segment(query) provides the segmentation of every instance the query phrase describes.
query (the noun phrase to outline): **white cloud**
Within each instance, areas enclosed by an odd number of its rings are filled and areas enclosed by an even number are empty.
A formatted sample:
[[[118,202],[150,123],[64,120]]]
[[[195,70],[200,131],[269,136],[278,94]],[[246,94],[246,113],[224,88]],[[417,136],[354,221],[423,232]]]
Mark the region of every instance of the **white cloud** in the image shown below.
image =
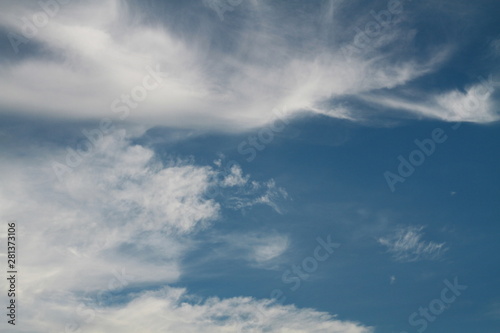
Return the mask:
[[[241,186],[245,185],[248,181],[249,176],[243,176],[242,168],[238,165],[233,165],[229,171],[229,174],[222,180],[221,185],[222,186],[226,187]],[[220,167],[220,163],[218,166]]]
[[[432,260],[439,259],[446,250],[445,243],[438,243],[431,241],[426,241],[422,240],[424,227],[418,227],[410,226],[405,228],[400,228],[394,233],[386,237],[379,238],[378,242],[388,248],[388,252],[392,254],[394,259],[401,262],[412,262],[422,260]]]
[[[207,10],[201,20],[211,17],[214,21],[203,21],[210,27],[197,35],[187,33],[181,37],[172,26],[146,25],[133,18],[126,2],[113,0],[66,4],[30,41],[42,47],[46,52],[45,56],[20,58],[10,64],[2,63],[0,87],[0,109],[26,113],[79,118],[99,118],[113,115],[111,103],[142,83],[148,72],[145,67],[159,68],[164,73],[162,86],[150,91],[138,107],[130,110],[129,121],[153,125],[160,124],[181,127],[208,127],[229,130],[239,130],[262,125],[271,120],[272,109],[286,107],[291,117],[307,110],[340,118],[359,119],[346,108],[330,106],[332,98],[351,96],[398,87],[435,70],[449,54],[449,46],[443,45],[441,53],[421,62],[408,57],[396,64],[390,60],[399,50],[383,53],[378,49],[364,50],[360,54],[347,59],[342,52],[340,44],[320,40],[312,27],[316,21],[314,14],[304,17],[300,25],[282,21],[273,5],[260,1],[251,1],[237,8],[245,13],[237,25],[216,35],[210,31],[220,31],[221,22]],[[18,15],[30,16],[39,9],[34,2],[29,6],[13,1],[6,3],[6,11],[0,17],[0,24],[20,34],[20,22],[12,18]],[[336,8],[340,2],[331,2],[324,28],[340,35]],[[384,46],[396,44],[407,36],[395,26],[379,40]],[[417,106],[406,109],[418,115],[450,120],[446,110],[437,109],[432,113]],[[452,120],[489,121],[496,119],[496,115],[490,114],[474,116],[458,112]],[[223,51],[213,45],[208,47],[206,42],[221,39],[232,46]],[[29,53],[30,44],[19,46]],[[293,42],[292,35],[305,43]],[[147,16],[145,9],[139,16]]]
[[[274,232],[250,232],[245,234],[241,233],[218,236],[215,237],[214,241],[223,243],[223,248],[219,252],[221,257],[231,258],[231,260],[238,259],[246,260],[251,266],[267,269],[276,269],[282,261],[282,255],[288,250],[290,243],[288,236]]]
[[[269,237],[254,239],[255,244],[252,247],[252,256],[255,261],[259,263],[267,262],[278,257],[284,253],[288,247],[288,238],[281,236],[274,237]]]
[[[10,158],[1,162],[2,182],[0,201],[3,218],[18,220],[22,242],[20,249],[23,265],[23,292],[34,298],[54,290],[77,291],[100,288],[106,284],[113,269],[124,269],[129,274],[136,276],[136,283],[174,282],[180,276],[179,259],[191,245],[184,235],[204,227],[218,217],[220,207],[215,201],[204,199],[204,192],[209,185],[210,169],[191,165],[162,166],[160,162],[154,160],[152,150],[139,146],[129,145],[127,140],[118,141],[113,137],[106,137],[93,156],[86,159],[66,177],[66,183],[59,183],[51,167],[51,159],[62,160],[65,152],[31,158]]]
[[[498,114],[490,99],[494,89],[493,85],[488,86],[482,83],[469,87],[465,92],[453,91],[437,96],[437,103],[443,110],[440,114],[445,120],[454,121],[464,121],[486,123],[494,121],[498,119]]]
[[[221,201],[226,208],[245,211],[248,208],[261,204],[268,206],[282,215],[283,211],[278,203],[289,198],[288,194],[285,189],[278,187],[273,179],[263,182],[256,181],[250,179],[249,175],[245,175],[238,164],[222,166],[222,159],[214,164],[217,166],[215,176],[217,188],[211,190],[216,195],[221,195]]]
[[[138,331],[147,333],[166,332],[186,333],[197,332],[217,333],[222,332],[239,332],[244,333],[257,332],[304,333],[370,333],[374,330],[354,322],[342,321],[326,313],[307,309],[298,309],[292,306],[282,306],[273,304],[268,300],[259,301],[249,298],[237,298],[223,299],[213,298],[201,300],[188,294],[182,289],[165,288],[158,291],[137,294],[131,302],[103,308],[99,307],[85,306],[81,308],[80,315],[65,312],[65,310],[78,305],[70,301],[65,308],[53,306],[47,309],[48,317],[39,329],[44,332],[56,331],[61,328],[53,323],[60,322],[62,316],[71,325],[90,333],[119,332],[125,333]],[[36,320],[26,317],[27,327],[32,323],[40,324]]]
[[[22,283],[17,285],[22,301],[22,321],[18,324],[24,332],[47,332],[64,331],[64,326],[84,328],[86,332],[160,332],[164,330],[179,332],[203,331],[208,332],[234,331],[237,326],[253,325],[278,332],[287,329],[291,332],[369,332],[360,325],[337,320],[312,310],[300,310],[290,307],[270,306],[269,302],[238,298],[224,300],[210,299],[200,303],[185,301],[194,298],[185,291],[173,289],[165,291],[138,293],[129,291],[150,287],[156,288],[178,281],[183,273],[183,257],[198,245],[191,236],[209,227],[219,217],[223,203],[207,197],[207,188],[224,183],[225,178],[217,181],[217,171],[207,166],[198,166],[186,161],[162,163],[149,148],[131,144],[123,135],[105,136],[90,157],[85,158],[64,177],[65,183],[59,182],[52,169],[52,160],[63,161],[67,153],[65,149],[36,147],[27,155],[20,155],[16,152],[8,152],[0,163],[0,220],[17,220]],[[243,235],[241,246],[246,255],[240,258],[256,265],[264,265],[276,259],[286,250],[288,242],[285,236]],[[239,169],[232,168],[228,176],[237,179],[246,179],[256,187],[267,189],[267,184],[253,181]],[[266,313],[265,321],[252,324],[252,310],[259,307]],[[252,195],[259,197],[259,192],[245,194],[247,200],[252,200]],[[231,184],[241,182],[230,180]]]
[[[492,76],[487,79],[482,77],[478,78],[479,82],[469,87],[463,92],[455,90],[435,95],[423,102],[416,102],[415,97],[411,98],[403,98],[392,95],[382,94],[368,94],[360,97],[361,99],[379,106],[396,110],[401,110],[409,112],[416,112],[423,116],[436,119],[453,122],[467,122],[486,123],[498,120],[499,116],[495,108],[495,104],[491,97],[498,83],[494,82]],[[416,96],[421,96],[417,92]]]
[[[14,218],[20,221],[28,221],[28,225],[20,224],[27,230],[25,251],[37,253],[37,248],[49,247],[43,257],[34,256],[24,260],[40,276],[55,276],[49,280],[51,285],[80,284],[78,276],[86,272],[99,272],[108,265],[118,263],[130,272],[140,265],[149,271],[142,281],[173,281],[179,276],[178,260],[189,245],[186,235],[205,228],[219,217],[221,204],[206,196],[208,187],[219,186],[215,170],[210,167],[197,166],[181,161],[165,165],[157,159],[150,149],[137,145],[130,145],[128,140],[115,136],[105,136],[89,157],[81,159],[80,164],[64,175],[64,182],[59,182],[52,168],[54,161],[64,161],[68,151],[44,152],[43,156],[25,159],[11,158],[4,161],[1,166],[3,187],[0,191],[0,205],[5,219]],[[261,203],[257,192],[245,193],[246,208]],[[65,265],[72,267],[75,259],[74,268],[63,277],[61,268]],[[95,285],[102,276],[86,278],[89,285]],[[133,254],[117,260],[128,247]],[[226,192],[238,201],[240,193]],[[241,170],[230,175],[243,177]],[[32,231],[28,229],[33,226],[38,226]],[[263,204],[275,205],[270,201]],[[253,181],[260,188],[261,183]],[[163,260],[164,264],[156,265]]]

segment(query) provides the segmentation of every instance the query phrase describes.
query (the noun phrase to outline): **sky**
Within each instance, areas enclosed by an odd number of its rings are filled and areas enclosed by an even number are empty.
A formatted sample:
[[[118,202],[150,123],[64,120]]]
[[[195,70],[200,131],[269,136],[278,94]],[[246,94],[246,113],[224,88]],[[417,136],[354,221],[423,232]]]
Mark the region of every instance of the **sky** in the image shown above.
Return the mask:
[[[9,280],[1,282],[2,332],[175,333],[411,333],[415,332],[498,333],[500,328],[499,264],[500,134],[500,2],[492,0],[465,1],[363,0],[266,1],[260,0],[94,0],[82,1],[60,0],[25,1],[1,0],[0,23],[0,264],[7,278],[9,223],[16,225],[16,324],[9,323]]]

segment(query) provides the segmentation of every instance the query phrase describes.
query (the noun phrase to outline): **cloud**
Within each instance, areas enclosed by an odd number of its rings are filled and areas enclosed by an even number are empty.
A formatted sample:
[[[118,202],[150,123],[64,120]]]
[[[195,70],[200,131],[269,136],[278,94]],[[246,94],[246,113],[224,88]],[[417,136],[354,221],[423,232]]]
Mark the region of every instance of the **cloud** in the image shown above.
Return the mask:
[[[478,82],[466,88],[465,91],[454,90],[435,94],[430,97],[424,98],[423,93],[416,91],[412,92],[413,96],[404,98],[389,94],[368,94],[360,96],[360,100],[368,102],[373,106],[394,110],[405,111],[409,113],[416,112],[425,117],[453,122],[457,122],[461,121],[465,122],[486,123],[493,122],[498,120],[498,113],[496,109],[496,103],[492,100],[492,96],[498,84],[490,75],[488,79],[481,77],[478,78]]]
[[[221,243],[222,247],[218,252],[221,258],[233,260],[246,260],[251,266],[266,269],[277,269],[283,259],[282,256],[288,250],[290,243],[289,236],[273,232],[253,232],[232,234],[215,236],[213,242]]]
[[[188,235],[206,228],[219,217],[221,207],[226,205],[222,197],[220,203],[207,195],[208,189],[219,184],[215,170],[207,166],[196,166],[187,161],[161,162],[151,149],[142,146],[130,144],[129,140],[117,135],[105,136],[89,157],[81,159],[80,163],[64,175],[64,182],[59,181],[53,170],[54,164],[64,161],[68,151],[64,149],[49,151],[25,159],[12,156],[1,164],[3,186],[0,192],[0,202],[4,218],[29,221],[29,225],[20,224],[26,229],[26,251],[36,253],[38,248],[48,247],[47,252],[42,258],[35,256],[25,260],[40,276],[55,275],[50,281],[50,285],[68,284],[68,288],[81,283],[77,277],[85,272],[101,271],[106,266],[118,263],[128,271],[140,266],[147,268],[149,273],[143,277],[145,281],[173,281],[179,276],[178,260],[189,247]],[[245,208],[262,203],[258,192],[245,193]],[[60,269],[66,265],[72,267],[74,263],[74,268],[68,272],[74,278],[63,277]],[[96,285],[101,275],[85,279],[90,285]],[[228,190],[226,194],[239,201],[239,194]],[[33,232],[29,231],[29,226],[38,226]],[[258,187],[265,186],[258,182],[252,181]],[[227,183],[225,177],[219,182]],[[227,177],[235,177],[233,172]],[[240,209],[231,205],[230,209]],[[268,206],[274,203],[264,202]]]
[[[191,247],[186,235],[206,227],[218,217],[220,206],[217,202],[203,198],[209,183],[211,169],[187,164],[165,165],[155,159],[152,150],[110,136],[105,138],[92,157],[83,160],[81,164],[66,175],[64,183],[59,182],[52,169],[53,161],[64,160],[65,150],[40,153],[33,152],[33,157],[11,157],[1,162],[2,184],[0,199],[3,218],[18,220],[23,245],[20,256],[23,256],[23,291],[31,297],[38,298],[55,290],[71,291],[94,290],[106,285],[112,271],[124,269],[128,274],[136,276],[135,283],[175,282],[180,275],[179,258]],[[138,267],[145,272],[138,274]]]
[[[338,320],[331,316],[311,310],[271,305],[270,301],[241,298],[200,300],[185,290],[160,288],[180,280],[183,273],[183,257],[199,245],[193,237],[206,230],[219,219],[225,204],[223,198],[210,198],[206,193],[211,186],[228,185],[226,194],[244,180],[257,188],[268,189],[267,182],[256,182],[237,168],[221,178],[217,178],[218,171],[209,166],[195,165],[192,160],[162,160],[149,148],[135,144],[119,130],[115,135],[105,136],[90,156],[84,158],[64,176],[64,182],[60,182],[52,168],[53,161],[64,161],[68,151],[62,147],[45,146],[23,147],[28,155],[8,150],[0,163],[0,218],[5,221],[16,220],[19,240],[18,255],[22,264],[22,283],[18,285],[22,298],[23,321],[20,325],[24,332],[74,331],[79,328],[89,332],[137,331],[154,332],[165,330],[180,332],[204,331],[209,332],[233,331],[238,327],[259,327],[271,331],[283,331],[281,327],[296,332],[367,332],[371,331],[359,324]],[[240,259],[262,267],[272,262],[286,250],[288,243],[286,236],[254,234],[242,235],[239,243],[233,243],[233,249],[239,247],[244,254]],[[246,193],[247,206],[261,203],[260,193]],[[254,323],[256,308],[265,313],[265,319]],[[1,233],[0,238],[5,239],[7,234]]]
[[[287,237],[281,236],[270,236],[266,237],[262,237],[256,238],[250,240],[249,244],[252,248],[252,259],[259,263],[264,263],[276,258],[283,254],[287,250],[288,246],[288,241]]]
[[[336,99],[395,89],[436,70],[450,55],[450,45],[440,45],[441,51],[428,57],[416,56],[400,47],[411,42],[403,26],[394,23],[372,46],[348,58],[341,49],[349,42],[341,42],[352,23],[346,22],[342,17],[345,4],[340,1],[330,1],[324,13],[315,7],[296,18],[293,14],[285,20],[280,16],[281,7],[257,0],[243,3],[225,17],[234,16],[237,22],[228,18],[222,22],[200,2],[188,10],[203,28],[188,28],[177,22],[175,12],[165,13],[164,23],[156,20],[154,10],[130,1],[108,0],[66,4],[19,49],[27,55],[2,64],[0,88],[0,112],[17,112],[65,118],[93,119],[120,115],[128,109],[127,121],[187,128],[201,127],[235,131],[261,126],[272,120],[272,109],[287,108],[290,118],[308,111],[356,121],[368,114],[332,104]],[[30,18],[42,9],[35,2],[23,3],[8,1],[0,23],[7,31],[21,35],[23,28],[16,16]],[[446,109],[428,110],[416,103],[403,109],[419,116],[438,118],[443,120],[492,121],[498,117],[487,109],[477,117],[459,112],[451,118]],[[161,77],[161,85],[145,93],[141,88],[148,79],[152,69]],[[402,97],[397,94],[384,104],[396,103]],[[315,29],[319,18],[322,23],[320,34]],[[44,51],[40,55],[34,51],[35,46]],[[126,95],[134,100],[126,103]],[[396,63],[392,60],[397,56],[401,59]]]
[[[395,260],[401,262],[412,262],[422,260],[435,260],[440,258],[443,253],[447,250],[444,243],[437,243],[430,241],[426,241],[422,240],[424,227],[408,226],[410,227],[400,228],[394,233],[386,237],[382,237],[377,240],[382,245],[388,248],[388,252],[392,254]]]
[[[239,332],[243,333],[251,332],[338,333],[372,333],[373,329],[354,322],[338,320],[333,316],[310,309],[298,309],[293,306],[283,306],[274,304],[269,300],[256,300],[245,297],[224,299],[212,298],[204,300],[192,295],[187,294],[184,289],[164,288],[157,291],[142,292],[134,295],[133,300],[124,304],[118,304],[108,307],[97,307],[91,303],[81,306],[79,313],[68,313],[68,309],[77,308],[79,303],[66,299],[64,307],[59,307],[52,304],[47,309],[47,318],[42,324],[32,317],[25,317],[26,327],[32,327],[36,324],[39,331],[50,332],[62,329],[57,323],[66,321],[68,333],[77,329],[90,333],[113,332],[174,332],[178,333],[191,332]]]
[[[491,54],[496,57],[500,56],[500,38],[498,39],[496,39],[492,40],[490,44]]]
[[[243,174],[241,167],[238,165],[234,165],[230,168],[229,173],[222,181],[221,186],[226,187],[242,186],[246,184],[248,181],[248,176],[244,177]],[[220,163],[218,166],[220,167]]]
[[[211,197],[219,197],[225,208],[244,211],[249,208],[261,204],[266,205],[282,215],[283,211],[278,202],[289,199],[288,194],[285,189],[278,187],[273,179],[263,182],[251,180],[249,176],[244,174],[239,164],[231,164],[232,160],[222,167],[222,158],[214,162],[216,168],[214,168],[215,174],[214,188],[211,189]]]

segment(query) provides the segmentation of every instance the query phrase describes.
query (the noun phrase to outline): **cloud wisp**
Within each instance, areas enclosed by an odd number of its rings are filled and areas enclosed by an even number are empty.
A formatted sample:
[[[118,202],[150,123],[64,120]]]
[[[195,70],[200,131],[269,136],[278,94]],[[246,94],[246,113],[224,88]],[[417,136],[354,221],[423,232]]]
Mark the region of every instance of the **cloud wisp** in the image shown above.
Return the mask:
[[[379,243],[387,248],[388,252],[391,253],[394,259],[399,262],[413,262],[423,260],[436,260],[441,258],[442,254],[448,250],[444,243],[438,243],[431,241],[422,240],[424,227],[420,226],[408,226],[410,227],[400,228],[392,234],[386,237],[382,237],[378,239]]]

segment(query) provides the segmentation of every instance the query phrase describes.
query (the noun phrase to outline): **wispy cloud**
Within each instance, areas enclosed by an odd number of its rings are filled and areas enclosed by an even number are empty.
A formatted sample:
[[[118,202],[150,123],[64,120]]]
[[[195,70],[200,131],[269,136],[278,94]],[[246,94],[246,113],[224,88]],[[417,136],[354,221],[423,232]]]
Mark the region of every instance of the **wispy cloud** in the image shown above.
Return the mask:
[[[366,94],[359,97],[359,99],[370,103],[372,107],[396,110],[411,113],[416,112],[425,117],[453,122],[457,122],[461,121],[465,122],[486,123],[497,121],[499,116],[496,108],[496,104],[492,99],[493,93],[499,84],[491,76],[488,78],[479,77],[476,83],[466,87],[465,91],[453,90],[442,93],[435,93],[429,94],[422,91],[413,91],[410,96],[401,96],[391,93]]]
[[[428,57],[415,56],[401,51],[401,46],[411,42],[401,26],[394,26],[380,39],[385,47],[371,48],[347,59],[343,53],[341,40],[347,29],[338,29],[343,21],[339,7],[342,1],[330,1],[324,13],[313,9],[296,21],[292,15],[286,20],[280,18],[278,6],[258,0],[245,2],[238,7],[238,25],[228,19],[222,22],[200,3],[191,13],[207,27],[202,30],[179,33],[172,13],[167,13],[167,24],[145,24],[144,17],[155,16],[144,6],[130,9],[134,2],[108,0],[66,4],[24,47],[30,56],[14,58],[11,62],[2,63],[0,90],[0,112],[14,110],[25,113],[82,119],[114,116],[112,101],[132,93],[131,89],[142,82],[148,68],[159,68],[164,82],[140,103],[140,111],[132,110],[128,121],[154,125],[160,124],[179,127],[209,127],[223,129],[240,130],[263,125],[270,120],[271,110],[286,106],[291,117],[308,111],[356,121],[365,117],[367,112],[332,105],[340,97],[362,96],[367,93],[382,92],[403,86],[415,79],[433,72],[450,56],[450,45],[440,45],[440,52]],[[459,120],[485,122],[498,118],[488,107],[475,116],[458,112],[452,118],[446,108],[431,109],[424,104],[403,105],[395,91],[394,96],[379,102],[384,105],[393,105],[415,115],[453,121]],[[6,4],[9,14],[2,12],[0,24],[7,30],[21,35],[23,30],[15,16],[30,16],[40,10],[33,1],[30,6],[11,1]],[[321,18],[323,33],[316,33],[315,23]],[[43,57],[34,53],[32,45],[44,49]],[[392,60],[397,54],[400,58],[396,64]],[[440,102],[447,104],[445,94]],[[220,24],[231,25],[221,29]]]
[[[438,243],[431,241],[422,240],[424,234],[423,232],[424,226],[410,226],[408,227],[400,228],[392,234],[386,237],[382,237],[377,240],[382,245],[388,248],[388,252],[392,254],[395,260],[401,262],[412,262],[422,260],[435,260],[440,258],[443,253],[447,250],[445,243]]]
[[[243,260],[249,263],[250,266],[266,269],[277,269],[283,260],[282,255],[288,250],[290,243],[288,236],[274,232],[250,232],[246,233],[239,233],[216,236],[215,240],[222,243],[222,248],[219,252],[220,256],[224,256],[228,259],[233,260]]]

